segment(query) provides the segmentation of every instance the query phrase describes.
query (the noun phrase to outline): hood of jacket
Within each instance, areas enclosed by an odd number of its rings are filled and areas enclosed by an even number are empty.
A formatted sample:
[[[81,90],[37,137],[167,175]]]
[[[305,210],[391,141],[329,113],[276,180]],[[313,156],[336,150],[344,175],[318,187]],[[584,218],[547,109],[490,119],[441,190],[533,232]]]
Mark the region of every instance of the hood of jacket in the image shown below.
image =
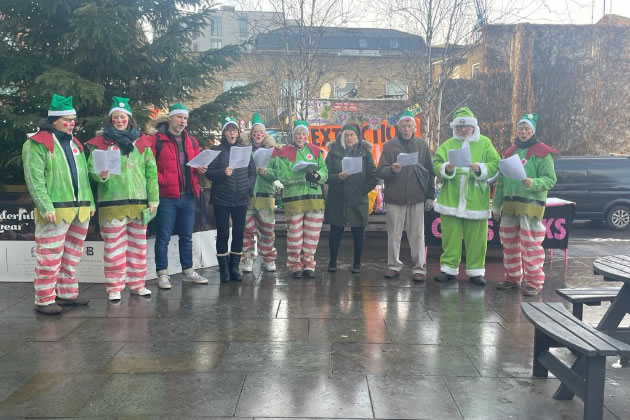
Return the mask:
[[[345,149],[341,145],[340,141],[336,140],[328,143],[327,148],[329,153],[336,154],[343,156]],[[373,144],[364,140],[363,140],[357,145],[363,149],[368,153],[366,154],[371,154],[372,148],[373,148]]]
[[[271,135],[266,135],[264,139],[263,140],[262,147],[267,148],[273,147],[277,147],[277,145],[274,139]],[[252,144],[251,139],[249,136],[245,139],[243,139],[243,145],[248,146],[253,146],[253,142]]]
[[[145,126],[145,133],[149,135],[153,135],[159,132],[166,134],[168,130],[168,123],[169,117],[166,115],[162,115],[154,120],[149,120]]]

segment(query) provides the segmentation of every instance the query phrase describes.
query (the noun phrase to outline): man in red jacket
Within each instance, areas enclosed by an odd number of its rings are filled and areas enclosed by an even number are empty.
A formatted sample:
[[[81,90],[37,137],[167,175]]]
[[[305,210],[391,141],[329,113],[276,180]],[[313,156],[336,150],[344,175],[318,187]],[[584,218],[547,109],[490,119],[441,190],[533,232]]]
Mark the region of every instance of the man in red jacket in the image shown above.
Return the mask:
[[[185,130],[189,114],[187,109],[182,105],[178,103],[170,106],[168,119],[160,119],[157,123],[153,150],[156,157],[160,198],[156,219],[157,223],[157,229],[155,245],[155,259],[158,278],[158,287],[164,289],[170,289],[171,285],[168,270],[168,262],[167,253],[169,241],[176,225],[178,230],[180,263],[182,267],[184,276],[183,280],[199,284],[208,284],[208,279],[200,275],[193,269],[192,248],[192,234],[195,217],[196,202],[200,193],[197,174],[205,172],[207,168],[193,168],[186,165],[189,161],[200,153],[198,141]]]

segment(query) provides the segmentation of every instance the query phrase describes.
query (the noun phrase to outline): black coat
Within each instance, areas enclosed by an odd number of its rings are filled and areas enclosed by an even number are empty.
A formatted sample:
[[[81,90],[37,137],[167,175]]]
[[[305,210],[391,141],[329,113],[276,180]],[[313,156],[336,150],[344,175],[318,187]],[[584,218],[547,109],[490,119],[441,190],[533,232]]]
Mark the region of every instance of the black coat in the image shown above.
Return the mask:
[[[206,173],[206,177],[212,182],[210,202],[214,205],[231,207],[246,206],[248,203],[250,194],[253,188],[256,177],[256,169],[254,161],[251,157],[248,167],[235,169],[230,177],[225,174],[225,170],[229,164],[230,149],[233,147],[245,147],[238,143],[231,145],[225,141],[211,149],[222,151],[210,164]]]
[[[337,226],[368,226],[368,193],[376,186],[377,182],[375,165],[371,152],[372,145],[362,140],[351,153],[348,149],[341,148],[340,140],[329,144],[326,162],[329,176],[327,182],[329,186],[326,199],[325,214],[325,222]],[[342,161],[343,157],[363,157],[362,172],[348,176],[344,181],[337,176],[342,170]]]

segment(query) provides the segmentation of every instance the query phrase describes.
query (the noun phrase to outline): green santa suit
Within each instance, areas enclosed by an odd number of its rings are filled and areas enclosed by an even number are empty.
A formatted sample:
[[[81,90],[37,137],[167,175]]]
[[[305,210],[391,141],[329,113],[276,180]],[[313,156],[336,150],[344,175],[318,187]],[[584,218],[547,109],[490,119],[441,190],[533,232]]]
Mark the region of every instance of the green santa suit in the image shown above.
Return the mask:
[[[441,222],[443,254],[440,259],[441,271],[454,277],[458,274],[462,251],[462,235],[466,246],[466,274],[471,277],[484,276],[487,245],[487,221],[490,217],[490,187],[487,180],[497,175],[499,155],[488,138],[480,134],[476,118],[466,106],[456,111],[454,121],[450,124],[454,135],[439,146],[432,161],[434,173],[438,174],[442,185],[434,207],[435,211],[441,214]],[[462,148],[467,146],[470,150],[471,163],[478,163],[480,168],[477,173],[468,167],[456,167],[453,172],[448,172],[446,168],[448,161],[448,151]],[[474,127],[474,134],[464,139],[456,134],[456,127],[466,125]]]

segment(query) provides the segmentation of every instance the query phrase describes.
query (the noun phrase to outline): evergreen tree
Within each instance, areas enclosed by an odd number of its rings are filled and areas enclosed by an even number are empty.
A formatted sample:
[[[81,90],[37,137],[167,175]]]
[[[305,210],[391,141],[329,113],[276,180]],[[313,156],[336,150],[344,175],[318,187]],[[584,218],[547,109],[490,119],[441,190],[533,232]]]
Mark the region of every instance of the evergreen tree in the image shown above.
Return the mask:
[[[191,43],[210,21],[212,4],[205,0],[3,0],[0,4],[0,146],[4,152],[0,155],[0,184],[22,183],[21,148],[27,133],[36,131],[37,120],[46,115],[49,100],[53,93],[72,97],[79,116],[75,135],[82,141],[88,140],[105,121],[113,95],[130,97],[134,115],[142,127],[151,106],[164,107],[176,101],[185,102],[192,99],[197,91],[216,82],[215,74],[228,68],[239,55],[240,47],[234,46],[192,54]],[[191,132],[202,137],[218,124],[221,116],[249,95],[249,87],[232,89],[190,113]]]

